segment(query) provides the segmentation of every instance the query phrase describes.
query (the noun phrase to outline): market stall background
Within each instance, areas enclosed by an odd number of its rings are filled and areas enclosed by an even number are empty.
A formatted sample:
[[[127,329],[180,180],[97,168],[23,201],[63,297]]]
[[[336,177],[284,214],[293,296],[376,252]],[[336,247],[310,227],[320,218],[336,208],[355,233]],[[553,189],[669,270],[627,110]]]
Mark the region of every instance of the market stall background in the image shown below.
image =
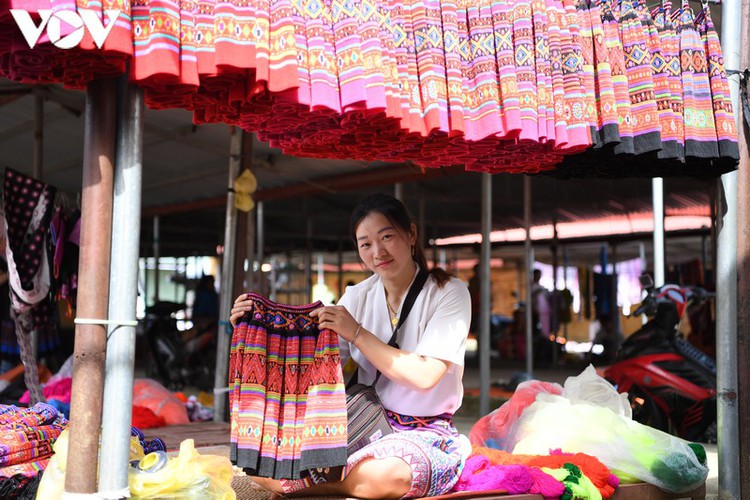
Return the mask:
[[[86,173],[84,173],[84,179],[86,177]],[[88,135],[88,134],[87,133],[87,135]]]

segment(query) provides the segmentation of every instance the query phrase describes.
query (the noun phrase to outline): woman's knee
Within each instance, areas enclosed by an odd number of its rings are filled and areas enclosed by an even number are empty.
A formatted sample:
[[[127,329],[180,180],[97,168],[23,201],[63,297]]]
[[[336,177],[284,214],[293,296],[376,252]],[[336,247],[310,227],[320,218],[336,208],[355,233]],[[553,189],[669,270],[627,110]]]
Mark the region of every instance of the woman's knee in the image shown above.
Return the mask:
[[[406,494],[411,489],[412,481],[412,472],[410,466],[403,460],[394,456],[381,459],[372,459],[361,462],[350,474],[347,478],[351,483],[351,492],[361,498],[399,498]]]

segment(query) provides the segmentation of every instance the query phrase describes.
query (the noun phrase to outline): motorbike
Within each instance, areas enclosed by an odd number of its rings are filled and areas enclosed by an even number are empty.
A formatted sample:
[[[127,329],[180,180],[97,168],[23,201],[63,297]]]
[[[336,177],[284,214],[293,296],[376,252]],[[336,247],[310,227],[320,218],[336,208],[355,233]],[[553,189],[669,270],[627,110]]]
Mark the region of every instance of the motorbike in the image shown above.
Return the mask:
[[[148,376],[159,380],[171,390],[179,390],[188,385],[195,386],[202,390],[210,390],[214,384],[215,344],[217,323],[203,324],[186,331],[180,331],[177,327],[176,313],[187,308],[184,303],[161,301],[146,308],[145,324],[143,329],[147,342],[149,354],[152,361],[148,366]]]
[[[622,393],[627,393],[633,410],[633,419],[650,426],[676,435],[690,441],[716,442],[716,368],[714,360],[683,338],[677,327],[691,304],[699,304],[708,299],[710,294],[698,287],[682,287],[674,285],[655,287],[649,277],[645,276],[640,279],[648,295],[633,315],[646,314],[649,319],[645,325],[626,339],[620,347],[614,363],[605,369],[604,376]]]

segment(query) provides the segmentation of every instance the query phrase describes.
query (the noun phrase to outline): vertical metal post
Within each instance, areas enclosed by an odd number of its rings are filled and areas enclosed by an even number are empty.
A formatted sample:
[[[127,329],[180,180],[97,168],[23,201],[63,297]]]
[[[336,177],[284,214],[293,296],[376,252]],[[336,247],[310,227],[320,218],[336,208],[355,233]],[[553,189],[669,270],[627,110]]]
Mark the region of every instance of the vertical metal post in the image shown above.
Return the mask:
[[[257,292],[258,282],[254,268],[256,260],[256,253],[255,249],[256,239],[256,228],[257,218],[255,212],[255,208],[247,214],[246,221],[247,228],[246,231],[246,247],[247,269],[245,275],[248,290]]]
[[[641,268],[640,274],[646,273],[648,267],[647,262],[644,242],[640,241],[639,244],[639,256]],[[644,326],[648,321],[647,315],[641,315],[641,322]],[[640,297],[643,298],[643,295]]]
[[[306,223],[306,250],[304,260],[304,293],[305,295],[304,302],[310,304],[312,296],[312,271],[313,249],[313,219],[308,216]]]
[[[727,339],[717,351],[729,354],[737,352],[737,364],[735,372],[731,374],[731,360],[726,373],[722,374],[719,386],[721,398],[728,400],[731,394],[723,389],[730,385],[736,376],[738,397],[737,424],[730,424],[729,420],[735,418],[731,401],[721,402],[724,407],[719,426],[727,425],[722,436],[720,455],[720,466],[735,467],[734,457],[739,457],[739,468],[735,469],[740,479],[738,495],[746,498],[750,493],[750,381],[747,376],[750,371],[750,310],[747,306],[750,301],[750,150],[750,129],[745,122],[750,119],[746,114],[747,109],[737,105],[736,76],[733,76],[733,104],[738,125],[740,160],[737,176],[737,222],[738,232],[737,261],[738,291],[734,308],[738,312],[736,330],[736,352],[731,349],[732,338]],[[739,69],[750,69],[750,0],[743,0],[741,16],[741,40],[738,46],[743,48],[742,59]],[[734,489],[731,473],[722,481],[720,474],[720,489],[725,490]],[[739,444],[739,449],[724,446],[730,440]],[[731,433],[738,428],[738,437]],[[724,362],[723,356],[719,361]]]
[[[653,217],[654,219],[653,244],[654,248],[654,283],[656,287],[664,285],[665,275],[664,228],[664,211],[663,188],[663,178],[653,178],[652,183]]]
[[[394,183],[394,197],[400,201],[404,202],[403,201],[404,188],[403,183]]]
[[[567,286],[569,260],[567,248],[565,245],[562,249],[563,255],[563,289],[568,291]],[[566,341],[568,340],[568,321],[563,324],[563,336]],[[569,312],[573,304],[566,305]]]
[[[338,238],[337,259],[337,271],[338,293],[339,300],[344,293],[343,270],[343,238]]]
[[[419,199],[418,222],[418,236],[421,248],[425,248],[426,240],[426,229],[425,225],[426,209],[426,202],[425,198],[424,193],[420,193]]]
[[[106,343],[106,327],[94,322],[108,319],[108,307],[110,248],[112,224],[113,164],[115,151],[116,79],[94,81],[88,84],[85,111],[84,153],[81,210],[81,228],[78,289],[76,320],[90,320],[76,323],[71,408],[70,434],[65,482],[65,491],[72,494],[93,493],[97,491],[97,478],[100,430],[101,425]]]
[[[234,180],[238,177],[241,162],[242,130],[233,126],[230,129],[230,150],[227,183],[227,199],[225,217],[225,229],[221,267],[221,273],[219,318],[214,389],[214,421],[219,422],[223,421],[227,407],[227,395],[225,391],[228,381],[228,367],[231,332],[229,326],[229,315],[233,301],[232,293],[234,289],[234,272],[237,211],[235,207]]]
[[[153,221],[153,242],[154,264],[154,295],[153,299],[155,304],[160,301],[160,216],[155,214]]]
[[[480,261],[480,307],[479,330],[480,396],[480,417],[489,413],[490,369],[490,319],[491,297],[491,270],[490,261],[491,247],[490,236],[492,221],[492,178],[490,173],[482,173],[482,189],[481,206],[482,210],[481,223],[482,239]]]
[[[257,202],[256,211],[256,234],[257,240],[256,250],[258,265],[258,290],[263,295],[267,295],[269,292],[268,285],[263,270],[265,237],[264,230],[264,201]]]
[[[717,210],[716,313],[718,467],[719,471],[719,498],[736,500],[750,495],[750,460],[747,456],[740,458],[742,453],[746,454],[750,432],[747,425],[749,415],[743,415],[748,397],[747,371],[739,372],[741,362],[743,370],[748,370],[748,328],[750,324],[747,301],[750,296],[748,276],[742,272],[738,288],[738,257],[741,268],[746,271],[750,254],[747,238],[749,209],[747,197],[748,187],[737,181],[739,176],[747,184],[750,165],[745,127],[741,119],[743,113],[739,97],[740,75],[734,73],[728,75],[732,105],[740,138],[740,170],[723,175],[717,183],[719,206],[727,207],[725,211]],[[722,2],[721,38],[726,70],[742,71],[750,66],[750,26],[750,3],[746,0],[727,0]],[[744,429],[738,424],[742,416],[745,423]],[[742,385],[738,379],[738,373],[742,373]],[[738,238],[738,227],[742,232],[742,238]],[[738,302],[743,305],[738,315]]]
[[[552,365],[556,366],[558,362],[558,355],[557,342],[559,323],[559,310],[557,306],[560,296],[557,285],[558,263],[558,244],[557,223],[556,218],[553,221],[553,242],[551,247],[552,257],[553,279],[553,288],[549,298],[549,303],[551,310],[551,332],[554,336],[554,347],[552,351]]]
[[[531,208],[532,200],[531,177],[524,174],[524,215],[525,241],[524,245],[525,255],[526,303],[525,320],[526,318],[526,370],[529,376],[533,376],[533,334],[532,295],[533,275],[534,253],[531,243],[530,231],[532,224],[532,212]]]
[[[101,446],[99,469],[99,496],[108,499],[129,498],[128,474],[135,349],[135,328],[139,245],[140,223],[142,170],[143,90],[127,83],[127,76],[119,79],[120,103],[118,112],[117,151],[114,179],[114,197],[112,223],[113,230],[110,268],[109,319],[115,323],[109,325],[108,332]]]

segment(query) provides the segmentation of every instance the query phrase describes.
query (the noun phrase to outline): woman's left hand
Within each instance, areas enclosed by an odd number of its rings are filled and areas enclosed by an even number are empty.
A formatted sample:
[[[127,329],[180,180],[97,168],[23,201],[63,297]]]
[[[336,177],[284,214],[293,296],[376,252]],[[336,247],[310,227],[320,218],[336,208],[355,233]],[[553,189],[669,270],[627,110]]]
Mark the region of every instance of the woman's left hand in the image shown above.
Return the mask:
[[[345,340],[351,343],[359,325],[359,324],[352,316],[344,306],[325,306],[311,312],[311,317],[317,317],[319,321],[319,326],[321,329],[326,328],[335,332]]]

